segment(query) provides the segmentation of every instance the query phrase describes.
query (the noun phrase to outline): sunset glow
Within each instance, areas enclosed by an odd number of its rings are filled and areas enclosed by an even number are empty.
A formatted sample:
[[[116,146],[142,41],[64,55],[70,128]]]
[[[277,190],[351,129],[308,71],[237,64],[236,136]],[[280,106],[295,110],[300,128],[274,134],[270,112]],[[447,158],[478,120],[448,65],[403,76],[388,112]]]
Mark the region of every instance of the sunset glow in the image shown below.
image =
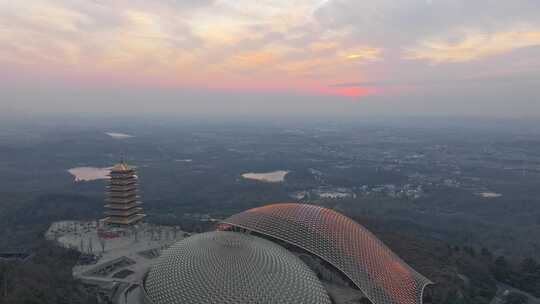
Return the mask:
[[[537,71],[540,45],[540,19],[533,13],[536,3],[525,0],[521,5],[504,4],[500,7],[480,10],[483,6],[465,1],[432,1],[416,0],[408,6],[391,0],[377,2],[341,0],[281,0],[249,1],[245,0],[165,1],[118,1],[48,0],[0,1],[0,78],[19,85],[33,83],[39,79],[49,82],[68,82],[79,87],[162,88],[216,92],[258,92],[312,96],[351,97],[356,100],[371,96],[400,97],[438,90],[431,82],[492,77],[529,77]],[[517,60],[509,59],[517,52],[529,52]],[[506,10],[521,19],[506,17]]]

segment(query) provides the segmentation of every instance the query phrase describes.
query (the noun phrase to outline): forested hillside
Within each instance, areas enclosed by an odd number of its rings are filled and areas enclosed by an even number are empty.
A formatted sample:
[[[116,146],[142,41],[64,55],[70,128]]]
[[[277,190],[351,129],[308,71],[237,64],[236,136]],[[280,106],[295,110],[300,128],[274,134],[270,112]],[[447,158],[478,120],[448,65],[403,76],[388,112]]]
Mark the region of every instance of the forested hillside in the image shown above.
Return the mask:
[[[42,241],[33,248],[31,256],[24,260],[0,260],[0,284],[1,288],[0,304],[92,304],[97,303],[95,295],[89,294],[78,281],[74,280],[72,276],[72,268],[77,261],[79,255],[76,251],[60,248],[48,241]]]

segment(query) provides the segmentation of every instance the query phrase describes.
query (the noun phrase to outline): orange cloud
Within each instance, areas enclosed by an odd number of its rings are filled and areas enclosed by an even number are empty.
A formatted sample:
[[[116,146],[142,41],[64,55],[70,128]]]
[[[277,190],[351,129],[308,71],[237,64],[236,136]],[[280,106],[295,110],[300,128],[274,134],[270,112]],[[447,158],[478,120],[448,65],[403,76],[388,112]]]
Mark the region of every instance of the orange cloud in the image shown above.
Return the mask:
[[[343,51],[340,54],[344,57],[351,60],[356,60],[375,61],[380,59],[382,52],[382,50],[378,48],[366,47],[360,47],[360,48]]]
[[[270,1],[246,5],[225,1],[194,11],[190,14],[174,11],[174,6],[152,5],[129,5],[123,2],[107,5],[86,2],[83,6],[67,5],[62,1],[46,1],[28,0],[26,4],[0,5],[0,10],[11,17],[13,22],[0,21],[0,44],[8,46],[0,49],[0,61],[18,64],[41,73],[50,69],[56,77],[63,73],[66,78],[87,81],[93,85],[101,82],[106,86],[131,84],[139,86],[204,88],[226,90],[260,90],[280,92],[298,92],[308,94],[328,94],[342,96],[360,96],[370,92],[360,89],[330,89],[325,87],[327,83],[346,81],[358,77],[361,64],[381,60],[382,49],[364,45],[350,46],[343,31],[299,31],[298,28],[316,28],[317,24],[310,18],[317,0],[301,0],[276,4]],[[106,6],[108,23],[100,22],[101,15],[92,15],[92,12],[102,12]]]
[[[501,32],[490,34],[473,33],[468,35],[462,40],[456,43],[452,43],[439,40],[429,40],[421,43],[417,46],[406,51],[405,56],[408,59],[416,59],[427,60],[435,64],[449,62],[463,62],[506,53],[521,48],[535,46],[540,46],[540,31],[510,31],[508,32]]]

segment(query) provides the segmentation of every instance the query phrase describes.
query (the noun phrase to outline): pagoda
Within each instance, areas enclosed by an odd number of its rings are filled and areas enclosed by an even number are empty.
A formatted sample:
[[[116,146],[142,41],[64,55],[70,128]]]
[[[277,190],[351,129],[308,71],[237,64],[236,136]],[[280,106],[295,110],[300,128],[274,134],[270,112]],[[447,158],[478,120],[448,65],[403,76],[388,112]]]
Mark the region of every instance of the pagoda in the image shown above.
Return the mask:
[[[123,161],[111,168],[109,185],[107,188],[107,196],[105,208],[105,217],[104,222],[109,225],[118,226],[128,226],[133,225],[142,220],[146,216],[143,212],[142,204],[137,193],[137,178],[135,169],[130,167]]]

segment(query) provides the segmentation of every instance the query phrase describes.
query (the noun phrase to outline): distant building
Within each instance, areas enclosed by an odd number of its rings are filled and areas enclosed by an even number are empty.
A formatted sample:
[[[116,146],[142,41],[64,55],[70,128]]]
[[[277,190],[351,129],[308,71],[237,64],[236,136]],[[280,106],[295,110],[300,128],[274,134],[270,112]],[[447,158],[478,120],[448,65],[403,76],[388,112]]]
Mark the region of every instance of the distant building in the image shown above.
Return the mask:
[[[105,208],[105,217],[104,221],[106,224],[118,226],[127,226],[135,224],[140,221],[145,217],[137,191],[137,182],[136,171],[125,163],[121,162],[111,169],[109,186],[107,188],[107,196]]]

